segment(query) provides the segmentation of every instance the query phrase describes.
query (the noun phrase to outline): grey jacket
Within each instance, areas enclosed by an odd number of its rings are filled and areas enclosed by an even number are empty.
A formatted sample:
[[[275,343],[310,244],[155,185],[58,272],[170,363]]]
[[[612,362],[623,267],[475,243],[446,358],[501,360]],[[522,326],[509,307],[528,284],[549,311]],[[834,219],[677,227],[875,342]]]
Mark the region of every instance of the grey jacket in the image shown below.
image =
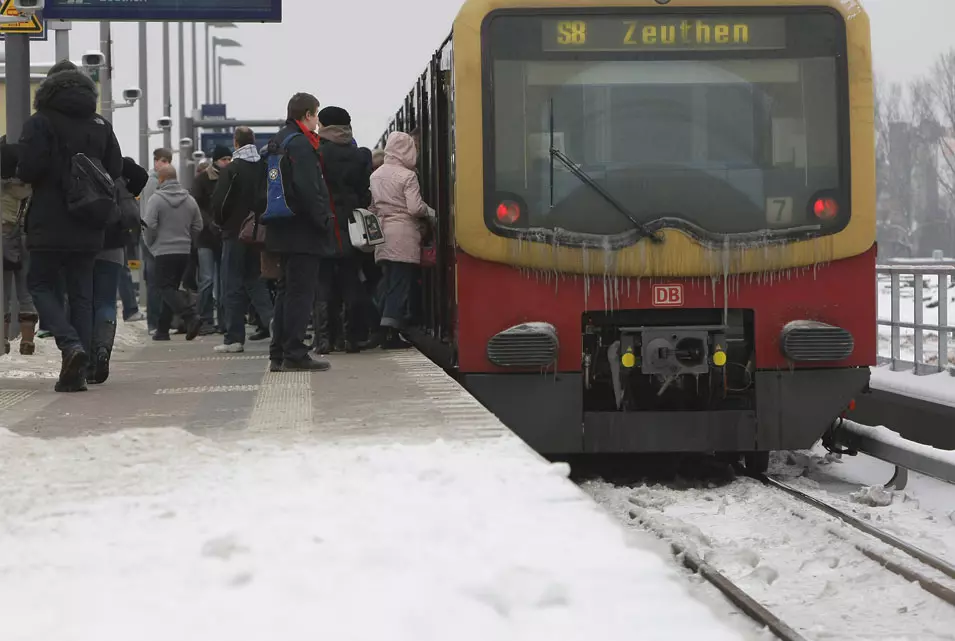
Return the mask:
[[[159,187],[146,205],[144,238],[150,253],[154,256],[181,254],[189,254],[203,227],[203,223],[199,207],[195,200],[180,184],[177,180],[168,180]]]
[[[151,170],[149,173],[149,177],[147,182],[140,195],[140,202],[141,218],[145,220],[148,203],[151,197],[156,191],[159,185],[157,175],[155,170]]]

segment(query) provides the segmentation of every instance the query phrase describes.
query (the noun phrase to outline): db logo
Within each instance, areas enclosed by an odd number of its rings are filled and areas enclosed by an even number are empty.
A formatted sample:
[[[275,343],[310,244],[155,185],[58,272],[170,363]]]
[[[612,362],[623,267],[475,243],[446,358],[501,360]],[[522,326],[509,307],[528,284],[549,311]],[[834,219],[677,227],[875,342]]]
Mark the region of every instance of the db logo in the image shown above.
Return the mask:
[[[656,307],[675,307],[684,305],[683,290],[683,285],[654,285],[652,291],[652,304]]]

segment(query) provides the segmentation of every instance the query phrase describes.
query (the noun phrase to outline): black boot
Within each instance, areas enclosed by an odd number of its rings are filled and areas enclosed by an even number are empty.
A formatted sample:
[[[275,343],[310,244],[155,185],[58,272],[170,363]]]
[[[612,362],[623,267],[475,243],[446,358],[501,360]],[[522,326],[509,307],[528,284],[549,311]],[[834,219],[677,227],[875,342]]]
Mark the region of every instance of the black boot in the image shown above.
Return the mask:
[[[86,352],[81,348],[74,348],[64,352],[63,356],[60,376],[58,381],[55,386],[55,391],[67,393],[78,392],[82,392],[87,390],[87,384],[86,377],[89,358]]]
[[[116,322],[107,321],[96,325],[94,329],[92,357],[88,370],[87,381],[91,384],[102,384],[109,378],[109,365],[111,353],[115,338]]]
[[[362,349],[361,345],[362,343],[358,335],[359,324],[356,321],[354,310],[346,307],[343,311],[341,335],[343,336],[343,340],[342,351],[349,354],[359,353]]]
[[[329,307],[328,302],[316,302],[314,310],[314,351],[325,356],[331,352]]]
[[[412,347],[411,343],[405,341],[400,335],[399,330],[392,328],[384,328],[385,332],[381,347],[384,350],[397,350],[408,349]]]

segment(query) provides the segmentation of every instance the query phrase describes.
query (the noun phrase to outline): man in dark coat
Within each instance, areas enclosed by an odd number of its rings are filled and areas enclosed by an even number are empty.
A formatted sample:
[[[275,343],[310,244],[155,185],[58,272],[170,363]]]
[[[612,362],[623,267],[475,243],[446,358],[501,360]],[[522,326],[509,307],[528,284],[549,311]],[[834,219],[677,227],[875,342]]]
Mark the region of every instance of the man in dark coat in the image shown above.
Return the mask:
[[[98,93],[93,81],[67,61],[55,66],[38,90],[35,99],[36,112],[24,125],[20,141],[22,153],[18,169],[19,178],[33,187],[33,196],[26,220],[27,244],[32,256],[28,282],[37,310],[45,325],[53,334],[63,355],[62,367],[56,391],[69,392],[86,391],[86,373],[91,348],[93,323],[92,296],[94,260],[104,244],[104,230],[93,228],[71,215],[67,208],[65,189],[73,155],[80,153],[99,161],[114,180],[122,175],[123,163],[121,151],[110,123],[96,113]],[[65,277],[69,311],[68,316],[62,299],[57,296],[57,284],[61,274]]]
[[[230,165],[222,171],[212,199],[212,210],[215,221],[222,229],[223,246],[222,259],[222,278],[225,308],[225,335],[223,344],[214,349],[221,353],[243,353],[246,339],[245,316],[250,304],[254,307],[263,328],[248,338],[252,341],[263,340],[270,337],[269,327],[274,311],[272,302],[265,281],[261,279],[259,248],[240,242],[239,236],[243,223],[251,213],[261,214],[265,206],[265,202],[258,202],[260,155],[255,145],[254,131],[247,127],[237,127],[234,136],[235,151]]]
[[[266,250],[280,257],[281,273],[277,286],[270,355],[272,371],[321,371],[329,369],[328,362],[312,360],[303,341],[316,294],[320,259],[334,257],[341,252],[342,242],[320,166],[318,153],[319,139],[314,131],[317,126],[319,101],[310,94],[300,93],[293,96],[288,103],[286,124],[273,140],[269,147],[277,147],[289,138],[286,150],[291,177],[284,176],[286,201],[295,216],[268,224],[266,232]]]
[[[341,241],[334,258],[322,259],[320,267],[320,285],[315,314],[317,352],[326,354],[333,348],[330,327],[338,317],[342,318],[343,349],[347,352],[357,352],[361,341],[362,317],[364,299],[361,278],[362,258],[349,242],[348,222],[352,212],[358,208],[368,208],[371,203],[369,172],[370,158],[354,144],[350,115],[343,108],[331,106],[321,110],[319,116],[320,153],[325,180],[329,191]],[[341,313],[338,308],[339,300],[343,308]]]
[[[204,226],[197,243],[198,273],[198,312],[202,322],[202,334],[214,333],[216,322],[214,316],[217,307],[219,312],[218,327],[226,326],[222,314],[224,307],[222,268],[222,241],[221,230],[214,220],[212,202],[212,196],[220,182],[220,176],[230,164],[232,152],[224,146],[218,146],[213,150],[212,163],[196,176],[191,191],[193,197],[199,205]]]

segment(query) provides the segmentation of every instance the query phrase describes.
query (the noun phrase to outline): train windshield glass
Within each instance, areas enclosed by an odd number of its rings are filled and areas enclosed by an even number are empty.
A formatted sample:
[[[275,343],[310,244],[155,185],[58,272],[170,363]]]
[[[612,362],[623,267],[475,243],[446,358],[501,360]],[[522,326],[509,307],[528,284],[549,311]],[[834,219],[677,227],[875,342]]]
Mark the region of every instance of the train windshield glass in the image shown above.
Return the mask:
[[[487,216],[490,227],[501,234],[532,227],[606,236],[633,233],[635,223],[578,175],[582,172],[649,228],[676,227],[703,238],[791,233],[821,235],[838,231],[849,222],[847,131],[843,123],[843,73],[845,29],[840,18],[827,12],[784,17],[777,13],[767,16],[655,18],[601,16],[594,18],[503,16],[492,18],[486,29],[488,122],[494,134],[487,141]],[[562,158],[570,160],[581,172],[572,172]]]

